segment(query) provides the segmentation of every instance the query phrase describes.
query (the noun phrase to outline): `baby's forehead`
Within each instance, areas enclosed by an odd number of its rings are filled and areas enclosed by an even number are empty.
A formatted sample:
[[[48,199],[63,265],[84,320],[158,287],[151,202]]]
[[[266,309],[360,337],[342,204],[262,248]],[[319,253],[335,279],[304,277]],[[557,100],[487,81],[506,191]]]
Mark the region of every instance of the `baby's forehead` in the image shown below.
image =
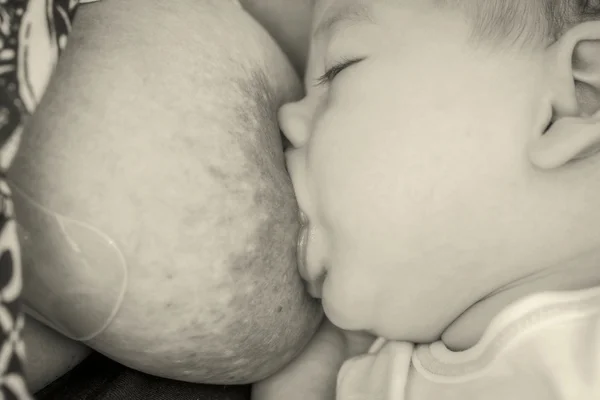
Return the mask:
[[[485,1],[461,0],[313,0],[313,19],[312,23],[313,39],[321,32],[331,32],[344,23],[353,23],[367,21],[379,25],[382,21],[386,21],[386,29],[396,31],[404,26],[404,22],[411,24],[415,22],[411,15],[418,15],[420,20],[431,22],[432,18],[447,18],[458,17],[469,26],[473,38],[480,42],[503,42],[510,43],[543,38],[547,36],[552,29],[552,21],[558,17],[554,16],[555,11],[543,7],[543,4],[550,4],[550,0],[523,1],[519,0]],[[392,23],[391,19],[399,15],[409,18],[403,22]],[[390,14],[390,10],[401,11],[400,15],[394,12]]]
[[[371,17],[371,11],[376,2],[371,2],[356,0],[319,0],[314,8],[313,15],[313,31],[319,29],[323,26],[327,27],[333,25],[338,22],[346,20],[359,20]]]
[[[385,20],[389,26],[387,27],[402,28],[403,23],[390,23],[390,18],[393,18],[389,14],[390,9],[402,10],[417,9],[425,10],[427,15],[431,15],[434,10],[428,7],[438,5],[438,1],[447,1],[445,0],[316,0],[313,10],[312,29],[312,39],[317,40],[321,37],[325,37],[329,34],[336,31],[343,26],[350,24],[354,25],[364,23],[368,23],[374,25],[379,25]],[[434,8],[438,11],[443,10],[439,7]]]

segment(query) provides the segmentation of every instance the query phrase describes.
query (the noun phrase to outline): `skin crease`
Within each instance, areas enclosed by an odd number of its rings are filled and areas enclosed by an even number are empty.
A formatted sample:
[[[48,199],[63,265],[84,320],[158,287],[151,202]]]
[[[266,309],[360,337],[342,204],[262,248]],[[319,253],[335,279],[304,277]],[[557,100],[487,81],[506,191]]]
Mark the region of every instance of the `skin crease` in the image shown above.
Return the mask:
[[[322,296],[325,312],[334,324],[346,330],[364,330],[389,339],[428,343],[442,338],[451,349],[472,347],[494,314],[513,300],[538,290],[586,288],[599,284],[600,278],[596,263],[600,250],[591,222],[582,226],[581,221],[599,221],[600,215],[595,205],[600,193],[588,189],[598,183],[597,160],[550,172],[538,169],[526,158],[529,144],[540,137],[551,116],[548,111],[554,104],[554,84],[547,73],[544,46],[509,46],[493,52],[484,46],[471,46],[469,26],[459,13],[435,6],[432,1],[410,0],[399,3],[370,2],[372,23],[351,22],[338,25],[330,35],[313,40],[306,79],[306,98],[281,107],[279,120],[283,131],[295,148],[287,153],[288,166],[300,206],[309,219],[308,268],[302,277],[314,281],[326,270]],[[336,62],[362,59],[344,70],[329,84],[315,86],[314,81]],[[358,1],[321,1],[315,9],[315,25],[337,7]]]
[[[291,66],[265,30],[233,3],[217,1],[165,3],[157,0],[133,0],[126,2],[104,2],[80,7],[68,45],[43,101],[30,124],[8,177],[38,202],[59,213],[92,224],[115,240],[127,258],[130,281],[123,305],[110,327],[101,335],[86,344],[120,362],[144,372],[187,381],[221,384],[255,382],[277,371],[306,345],[323,316],[318,303],[308,296],[296,271],[295,246],[298,226],[296,201],[285,168],[275,110],[284,102],[299,98],[302,90]],[[98,299],[98,307],[113,299]]]
[[[312,18],[312,11],[314,0],[239,0],[243,6],[271,35],[276,41],[290,60],[299,75],[302,77],[305,69],[310,41],[310,30]]]

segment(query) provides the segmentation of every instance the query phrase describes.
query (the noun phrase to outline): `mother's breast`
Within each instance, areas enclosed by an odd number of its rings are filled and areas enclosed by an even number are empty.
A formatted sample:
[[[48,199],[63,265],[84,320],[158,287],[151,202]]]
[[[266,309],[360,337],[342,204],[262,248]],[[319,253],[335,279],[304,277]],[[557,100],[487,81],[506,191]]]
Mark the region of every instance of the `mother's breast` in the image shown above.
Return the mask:
[[[321,317],[320,307],[305,294],[295,266],[296,204],[285,169],[275,112],[279,105],[300,95],[300,83],[284,56],[266,32],[233,2],[132,0],[125,2],[100,2],[79,9],[69,44],[39,109],[28,128],[10,176],[32,199],[56,212],[92,225],[113,239],[127,260],[128,284],[121,308],[108,328],[88,344],[122,363],[149,373],[177,379],[211,383],[239,383],[259,380],[285,364],[309,340]],[[97,308],[113,300],[98,298]],[[79,265],[65,265],[64,272]]]

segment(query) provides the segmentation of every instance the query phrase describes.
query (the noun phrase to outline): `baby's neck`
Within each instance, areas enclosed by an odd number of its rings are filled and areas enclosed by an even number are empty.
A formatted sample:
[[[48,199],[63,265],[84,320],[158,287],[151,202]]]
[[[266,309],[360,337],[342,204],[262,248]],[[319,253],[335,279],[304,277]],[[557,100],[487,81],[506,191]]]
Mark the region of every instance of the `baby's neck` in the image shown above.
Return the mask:
[[[480,340],[491,321],[504,309],[511,304],[532,294],[550,291],[561,291],[580,290],[600,286],[600,267],[597,256],[595,259],[577,266],[570,265],[544,272],[506,286],[486,297],[469,308],[454,321],[442,334],[442,340],[447,347],[454,351],[462,351],[474,346]]]

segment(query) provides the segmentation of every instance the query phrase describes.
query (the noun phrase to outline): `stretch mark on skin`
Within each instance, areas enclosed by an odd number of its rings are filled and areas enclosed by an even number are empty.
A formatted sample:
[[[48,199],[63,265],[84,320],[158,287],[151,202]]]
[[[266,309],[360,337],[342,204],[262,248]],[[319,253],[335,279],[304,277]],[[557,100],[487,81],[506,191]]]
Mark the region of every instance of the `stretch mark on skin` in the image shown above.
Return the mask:
[[[122,304],[128,283],[128,270],[125,257],[113,239],[96,227],[88,223],[58,213],[40,204],[27,194],[12,181],[9,182],[12,189],[23,262],[24,286],[23,296],[25,309],[30,315],[74,340],[89,341],[104,332],[114,319]]]

